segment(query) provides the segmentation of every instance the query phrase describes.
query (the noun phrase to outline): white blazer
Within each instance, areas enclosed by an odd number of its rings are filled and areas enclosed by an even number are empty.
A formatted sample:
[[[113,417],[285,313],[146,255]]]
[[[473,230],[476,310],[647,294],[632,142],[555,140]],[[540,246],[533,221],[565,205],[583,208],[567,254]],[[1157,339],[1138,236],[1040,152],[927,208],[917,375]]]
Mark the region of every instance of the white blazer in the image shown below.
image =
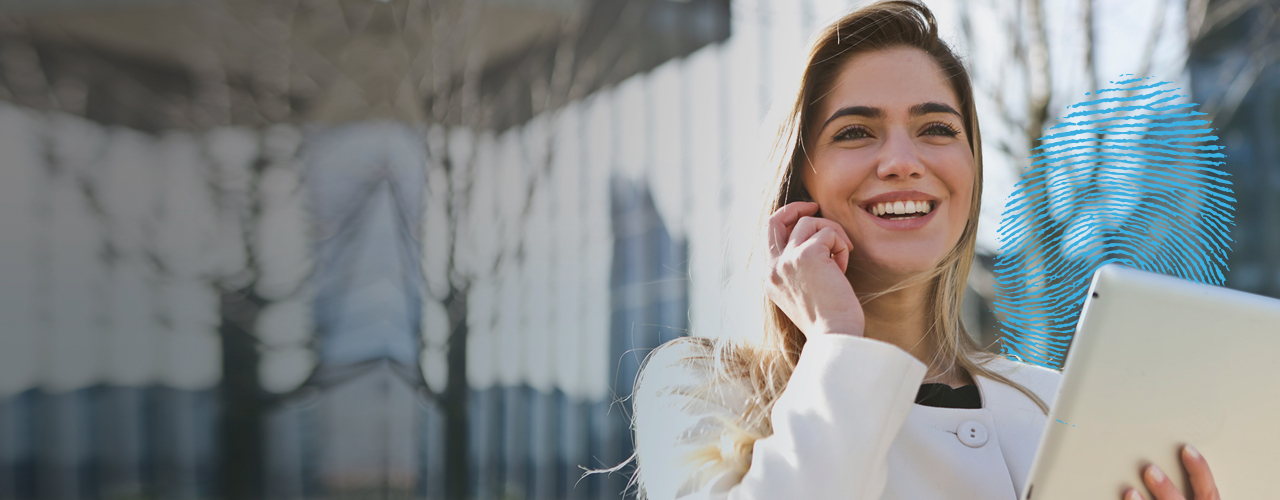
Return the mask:
[[[982,409],[940,408],[914,404],[927,366],[896,346],[867,338],[844,335],[826,335],[807,341],[788,386],[771,411],[773,435],[756,441],[751,452],[735,452],[725,429],[746,407],[749,394],[744,384],[721,382],[709,396],[693,397],[686,392],[706,380],[707,371],[679,361],[690,353],[689,348],[660,350],[650,361],[635,397],[638,480],[649,500],[696,499],[902,499],[907,500],[952,499],[1014,500],[1019,498],[1047,418],[1033,402],[1017,390],[981,376],[974,377],[982,399]],[[1022,384],[1052,406],[1061,375],[1058,371],[998,358],[986,366]],[[718,448],[722,459],[696,471],[686,460],[691,452]]]

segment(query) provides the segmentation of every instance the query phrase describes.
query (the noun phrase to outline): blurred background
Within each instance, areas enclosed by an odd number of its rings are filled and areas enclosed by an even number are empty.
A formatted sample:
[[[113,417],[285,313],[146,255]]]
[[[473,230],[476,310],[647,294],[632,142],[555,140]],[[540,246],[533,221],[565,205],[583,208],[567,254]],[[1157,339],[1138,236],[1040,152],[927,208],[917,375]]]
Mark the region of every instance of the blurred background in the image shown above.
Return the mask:
[[[786,104],[812,32],[865,1],[801,0],[0,0],[0,499],[603,499],[628,494],[629,467],[583,477],[584,469],[614,468],[631,456],[628,397],[641,359],[659,343],[683,335],[751,337],[760,331],[759,297],[747,268],[768,176],[762,156],[773,135],[763,120],[773,103]],[[969,282],[965,322],[977,340],[998,352],[992,269],[1001,207],[1029,162],[1027,150],[1068,105],[1124,73],[1174,82],[1215,121],[1239,202],[1227,286],[1280,297],[1280,4],[1272,0],[929,0],[944,34],[971,67],[981,116],[986,179],[978,256]]]

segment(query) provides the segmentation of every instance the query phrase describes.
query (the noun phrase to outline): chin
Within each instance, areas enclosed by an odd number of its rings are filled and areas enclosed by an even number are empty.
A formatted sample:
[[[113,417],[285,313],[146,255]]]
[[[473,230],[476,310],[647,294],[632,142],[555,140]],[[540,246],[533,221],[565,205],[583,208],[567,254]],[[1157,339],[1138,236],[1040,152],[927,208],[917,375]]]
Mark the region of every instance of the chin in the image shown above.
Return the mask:
[[[931,271],[941,262],[943,255],[931,252],[925,253],[914,251],[899,252],[894,249],[884,249],[880,251],[873,251],[864,257],[864,262],[871,264],[860,266],[864,272],[894,279],[904,278],[908,275]]]

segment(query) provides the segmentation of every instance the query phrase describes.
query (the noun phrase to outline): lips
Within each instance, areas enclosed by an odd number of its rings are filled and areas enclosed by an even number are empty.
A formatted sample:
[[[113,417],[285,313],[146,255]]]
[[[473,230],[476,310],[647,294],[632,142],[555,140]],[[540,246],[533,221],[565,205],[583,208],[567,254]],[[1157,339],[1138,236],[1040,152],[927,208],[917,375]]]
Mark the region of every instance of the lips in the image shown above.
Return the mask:
[[[934,201],[932,210],[922,216],[893,220],[882,218],[865,209],[861,212],[877,225],[888,230],[901,231],[907,231],[921,228],[925,226],[935,217],[938,212],[938,202]]]

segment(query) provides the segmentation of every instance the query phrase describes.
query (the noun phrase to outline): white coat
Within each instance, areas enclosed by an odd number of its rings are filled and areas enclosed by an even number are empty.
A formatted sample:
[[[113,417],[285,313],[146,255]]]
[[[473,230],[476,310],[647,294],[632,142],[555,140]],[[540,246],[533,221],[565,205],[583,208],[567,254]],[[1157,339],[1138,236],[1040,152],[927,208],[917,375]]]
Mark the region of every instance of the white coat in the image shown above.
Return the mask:
[[[908,500],[953,499],[1013,500],[1020,497],[1047,418],[1032,401],[1014,388],[975,374],[982,402],[982,409],[937,408],[913,403],[927,366],[893,344],[847,335],[825,335],[808,341],[785,391],[772,408],[773,435],[756,441],[748,456],[735,457],[724,428],[746,407],[749,394],[744,385],[724,382],[717,384],[712,396],[694,397],[679,392],[706,381],[707,371],[678,361],[689,354],[688,348],[661,350],[651,359],[635,396],[637,454],[640,484],[649,500],[776,499],[901,499]],[[1061,375],[1058,371],[998,358],[986,366],[1020,383],[1052,406]],[[712,466],[695,471],[686,459],[691,451],[718,448],[724,458]]]

